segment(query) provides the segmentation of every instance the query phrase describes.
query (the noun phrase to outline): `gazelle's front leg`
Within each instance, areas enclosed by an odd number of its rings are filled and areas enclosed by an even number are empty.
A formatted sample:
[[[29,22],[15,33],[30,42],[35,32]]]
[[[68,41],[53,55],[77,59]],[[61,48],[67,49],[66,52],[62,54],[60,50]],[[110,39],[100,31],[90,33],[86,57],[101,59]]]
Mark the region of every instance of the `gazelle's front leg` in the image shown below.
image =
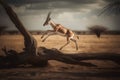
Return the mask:
[[[50,30],[46,33],[47,35],[42,41],[42,42],[46,42],[44,41],[50,36],[56,33],[54,30]]]
[[[41,37],[41,39],[45,37],[44,36],[48,34],[49,32],[53,32],[53,30],[47,30],[46,33],[45,31]]]

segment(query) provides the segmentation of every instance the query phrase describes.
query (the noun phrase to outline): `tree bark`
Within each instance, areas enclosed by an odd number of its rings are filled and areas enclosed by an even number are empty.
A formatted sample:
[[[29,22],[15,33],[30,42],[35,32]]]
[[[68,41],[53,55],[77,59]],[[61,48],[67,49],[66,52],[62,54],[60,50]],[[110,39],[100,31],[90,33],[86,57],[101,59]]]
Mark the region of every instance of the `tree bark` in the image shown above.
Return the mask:
[[[28,32],[21,22],[16,14],[13,10],[5,1],[1,0],[0,1],[0,3],[3,7],[11,20],[15,25],[16,27],[21,33],[24,37],[24,43],[26,51],[30,54],[35,55],[37,46],[37,43],[33,36]]]
[[[25,54],[23,54],[15,57],[17,57],[21,60],[19,61],[23,63],[24,62],[28,62],[34,64],[38,63],[41,64],[46,64],[47,62],[47,60],[43,60],[45,59],[41,60],[42,58],[39,60],[34,60],[34,61],[31,59],[36,59],[37,58],[36,53],[37,55],[37,41],[35,39],[27,30],[23,25],[16,14],[13,10],[5,1],[6,0],[0,0],[0,3],[3,7],[11,20],[15,25],[16,28],[20,31],[24,38],[24,43],[25,49],[24,47],[24,52],[20,52],[23,53]],[[10,53],[13,54],[13,52]]]
[[[42,67],[47,65],[47,61],[50,60],[54,60],[69,64],[78,65],[92,67],[96,67],[96,65],[89,62],[84,62],[82,61],[89,60],[107,60],[112,61],[118,64],[120,64],[120,54],[112,53],[98,53],[100,54],[96,53],[81,53],[67,54],[63,53],[56,49],[48,49],[44,47],[39,47],[38,51],[38,55],[40,56],[35,56],[29,59],[21,61],[22,60],[18,58],[23,56],[22,55],[17,53],[16,54],[18,55],[10,55],[6,57],[3,58],[2,56],[0,59],[0,61],[4,61],[0,63],[4,63],[2,64],[6,63],[10,63],[10,66],[16,64],[14,65],[18,65],[18,66],[22,64],[31,64],[35,66],[42,66]],[[11,54],[13,54],[12,52]]]

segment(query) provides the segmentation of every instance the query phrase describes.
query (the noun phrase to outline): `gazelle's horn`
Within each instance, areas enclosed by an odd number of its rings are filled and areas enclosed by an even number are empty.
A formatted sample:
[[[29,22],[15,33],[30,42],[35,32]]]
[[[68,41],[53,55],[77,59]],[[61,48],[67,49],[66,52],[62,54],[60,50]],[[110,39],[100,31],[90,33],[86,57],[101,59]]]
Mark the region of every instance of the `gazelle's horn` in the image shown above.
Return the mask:
[[[50,19],[51,12],[49,12],[45,21],[43,25],[44,26],[47,22],[48,24],[48,22]]]
[[[47,18],[47,20],[50,18],[51,12],[49,12]]]

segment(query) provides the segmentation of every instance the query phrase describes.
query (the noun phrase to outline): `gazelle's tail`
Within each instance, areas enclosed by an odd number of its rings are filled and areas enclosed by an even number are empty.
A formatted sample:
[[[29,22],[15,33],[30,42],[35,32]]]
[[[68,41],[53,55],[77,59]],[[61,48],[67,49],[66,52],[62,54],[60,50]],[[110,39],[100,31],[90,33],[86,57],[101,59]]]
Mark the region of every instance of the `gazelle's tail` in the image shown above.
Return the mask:
[[[80,39],[77,33],[74,32],[76,38],[79,39]]]
[[[80,36],[76,35],[77,39],[79,39],[79,37]]]

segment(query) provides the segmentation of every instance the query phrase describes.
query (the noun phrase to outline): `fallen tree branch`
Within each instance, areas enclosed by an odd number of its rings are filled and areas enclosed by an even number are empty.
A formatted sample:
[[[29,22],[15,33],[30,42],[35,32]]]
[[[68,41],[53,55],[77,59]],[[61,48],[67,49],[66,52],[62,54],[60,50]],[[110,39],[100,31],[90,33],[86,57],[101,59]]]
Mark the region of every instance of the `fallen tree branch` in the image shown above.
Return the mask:
[[[118,64],[120,64],[120,54],[116,53],[73,53],[67,54],[63,53],[56,49],[48,49],[43,47],[39,47],[42,49],[38,51],[43,51],[40,53],[44,53],[44,55],[48,57],[49,60],[55,59],[53,60],[59,60],[59,56],[62,60],[63,58],[68,59],[72,61],[73,60],[77,61],[90,60],[109,60],[114,62]]]
[[[48,49],[44,47],[39,47],[38,50],[38,55],[40,56],[36,56],[26,57],[23,61],[22,59],[24,55],[24,53],[15,53],[15,50],[13,55],[13,51],[7,55],[7,56],[3,58],[2,56],[0,59],[1,60],[5,61],[1,63],[7,63],[7,67],[9,65],[18,65],[18,66],[22,64],[31,64],[35,66],[46,66],[49,59],[50,60],[54,60],[62,62],[69,64],[79,65],[91,67],[96,67],[96,65],[88,62],[82,62],[84,59],[84,61],[87,60],[109,60],[114,62],[118,64],[120,64],[120,54],[112,53],[98,53],[100,54],[96,53],[98,54],[94,53],[81,53],[67,54],[63,53],[56,49]],[[8,52],[10,52],[9,50]]]

